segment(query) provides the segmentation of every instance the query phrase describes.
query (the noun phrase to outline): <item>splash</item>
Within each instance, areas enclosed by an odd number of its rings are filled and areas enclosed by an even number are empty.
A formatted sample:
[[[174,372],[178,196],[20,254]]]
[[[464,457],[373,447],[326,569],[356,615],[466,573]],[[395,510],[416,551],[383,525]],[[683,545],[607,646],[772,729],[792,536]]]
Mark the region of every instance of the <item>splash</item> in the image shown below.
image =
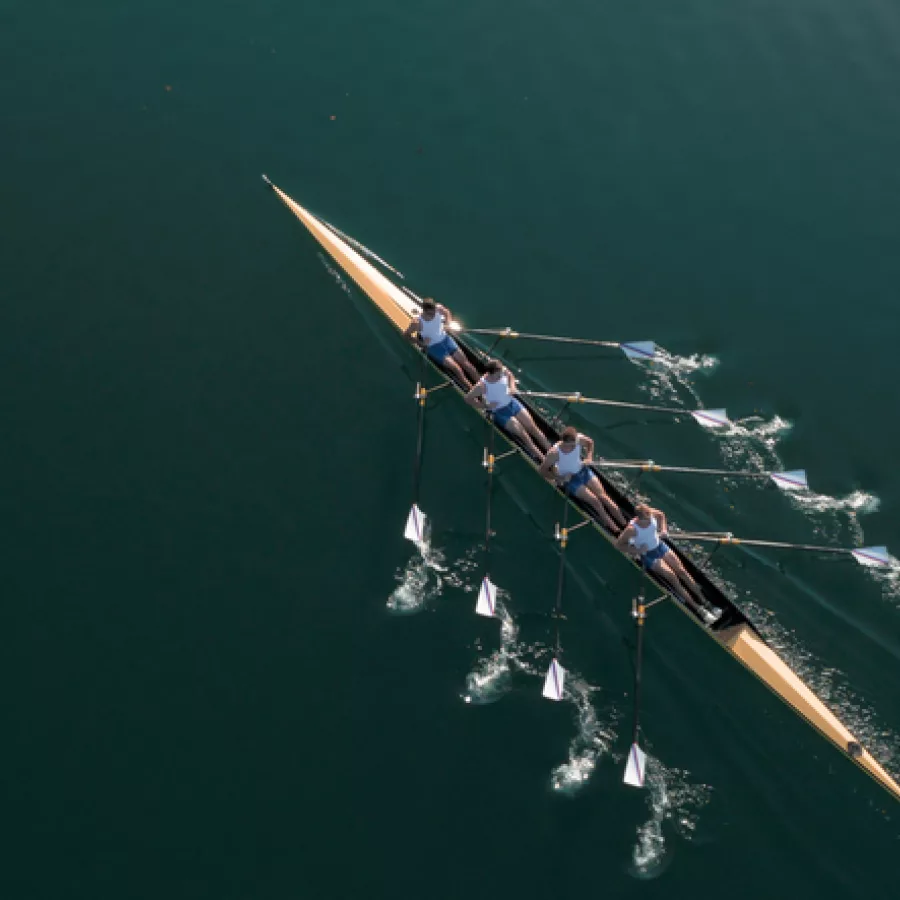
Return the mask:
[[[517,655],[520,649],[517,643],[518,628],[505,602],[508,598],[508,594],[498,587],[495,619],[499,619],[501,625],[500,634],[501,640],[499,648],[489,655],[478,660],[466,679],[466,692],[462,697],[467,704],[484,705],[495,702],[512,689],[512,672],[517,663]]]
[[[417,544],[417,553],[409,561],[403,570],[398,570],[395,576],[398,584],[388,599],[386,604],[389,611],[396,615],[410,615],[422,611],[428,603],[440,596],[447,581],[448,569],[445,564],[445,556],[442,551],[431,546],[430,539],[426,534],[426,539]]]
[[[678,356],[658,347],[656,357],[651,363],[635,362],[646,372],[647,381],[640,385],[640,389],[655,399],[667,399],[683,405],[680,394],[685,391],[692,397],[696,405],[701,405],[698,395],[689,378],[698,373],[705,375],[712,373],[719,364],[719,360],[715,356],[695,354],[687,357]]]
[[[575,704],[576,712],[577,731],[569,746],[569,754],[567,760],[552,770],[550,777],[550,787],[556,792],[569,797],[574,796],[586,785],[596,768],[599,761],[605,754],[609,754],[616,735],[615,727],[620,717],[614,710],[609,711],[604,720],[597,712],[592,697],[599,689],[588,684],[578,676],[569,672],[563,698]]]
[[[662,874],[671,860],[671,850],[667,847],[665,827],[668,822],[680,837],[688,841],[692,840],[699,818],[700,810],[709,803],[713,789],[708,785],[691,783],[688,771],[667,767],[648,753],[645,785],[651,818],[638,827],[629,871],[636,879],[651,880]]]

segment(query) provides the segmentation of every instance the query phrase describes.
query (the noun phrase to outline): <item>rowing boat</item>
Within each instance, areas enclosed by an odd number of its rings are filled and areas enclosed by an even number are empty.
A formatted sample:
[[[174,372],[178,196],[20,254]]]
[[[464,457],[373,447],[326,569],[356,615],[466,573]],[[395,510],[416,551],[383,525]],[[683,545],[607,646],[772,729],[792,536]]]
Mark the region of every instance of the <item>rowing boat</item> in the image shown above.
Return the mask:
[[[848,728],[768,644],[750,620],[707,576],[688,554],[669,538],[668,543],[709,599],[722,610],[722,615],[711,627],[704,624],[690,609],[680,602],[650,573],[644,573],[698,628],[753,674],[836,748],[900,801],[900,786]],[[399,288],[333,229],[296,202],[264,176],[266,183],[343,271],[400,333],[421,310],[414,297]],[[633,515],[634,503],[598,468],[596,472],[606,490],[627,516]],[[551,442],[559,440],[559,428],[525,397],[519,397]],[[613,543],[614,537],[593,518],[582,504],[555,487],[604,538]],[[455,335],[458,344],[479,372],[484,370],[484,354],[459,335]],[[537,465],[505,431],[493,424],[494,432],[537,471]],[[447,373],[432,363],[432,368],[446,381]],[[457,383],[449,381],[460,394],[465,393]],[[634,559],[622,556],[636,566]]]

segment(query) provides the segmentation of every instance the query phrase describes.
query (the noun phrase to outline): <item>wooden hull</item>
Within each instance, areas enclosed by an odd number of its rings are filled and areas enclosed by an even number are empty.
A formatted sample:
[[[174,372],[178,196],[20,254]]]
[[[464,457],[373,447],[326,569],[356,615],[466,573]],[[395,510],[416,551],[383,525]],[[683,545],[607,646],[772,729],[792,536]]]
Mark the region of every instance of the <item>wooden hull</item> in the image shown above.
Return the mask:
[[[742,611],[720,591],[684,552],[668,540],[669,544],[701,587],[709,600],[723,610],[723,615],[712,628],[706,628],[689,609],[669,594],[671,601],[698,626],[703,633],[714,640],[811,725],[843,754],[900,800],[900,786],[861,744],[852,733],[768,644]],[[271,188],[341,268],[401,333],[418,311],[418,305],[362,256],[318,219],[275,186]],[[633,514],[633,502],[607,479],[602,470],[595,470],[607,490],[626,514]],[[559,440],[558,431],[535,406],[519,398],[551,441]],[[549,488],[557,491],[612,544],[614,537],[599,524],[579,502],[548,484]],[[457,336],[458,343],[476,367],[483,371],[483,355]],[[504,430],[497,428],[497,434],[512,447],[518,447]],[[668,593],[662,584],[650,574],[644,573],[659,591]],[[523,451],[521,455],[537,472],[538,466]],[[640,568],[636,562],[623,554],[623,561]],[[446,380],[446,373],[437,367],[432,366]],[[454,384],[457,391],[464,392]]]

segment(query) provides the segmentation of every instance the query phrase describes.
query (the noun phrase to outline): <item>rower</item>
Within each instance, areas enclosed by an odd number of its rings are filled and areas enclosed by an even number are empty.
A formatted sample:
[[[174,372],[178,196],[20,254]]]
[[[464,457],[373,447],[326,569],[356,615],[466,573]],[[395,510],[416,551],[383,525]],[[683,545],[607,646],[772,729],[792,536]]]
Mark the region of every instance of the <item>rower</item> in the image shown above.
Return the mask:
[[[586,435],[579,433],[574,427],[568,427],[563,430],[560,441],[553,445],[546,454],[540,468],[540,473],[550,481],[557,481],[569,495],[576,497],[591,508],[599,519],[612,533],[617,534],[625,527],[626,521],[619,508],[606,492],[602,483],[590,467],[594,448],[594,441]]]
[[[523,443],[529,454],[536,460],[540,460],[549,447],[549,441],[536,424],[530,413],[513,395],[517,390],[516,380],[513,374],[496,359],[490,359],[486,365],[486,373],[474,386],[466,396],[466,402],[476,408],[483,407],[489,412],[496,424],[503,428]]]
[[[674,552],[664,542],[668,532],[666,516],[662,511],[640,502],[635,509],[636,515],[618,537],[615,547],[639,558],[645,570],[652,572],[666,582],[680,599],[707,625],[712,625],[721,615],[721,610],[713,606],[708,606],[700,588]],[[690,595],[692,591],[697,600]]]
[[[445,330],[445,324],[452,322],[452,315],[447,307],[437,303],[431,298],[427,298],[422,301],[421,314],[411,320],[404,333],[407,338],[420,341],[429,357],[453,375],[468,391],[478,378],[478,373],[454,340]]]

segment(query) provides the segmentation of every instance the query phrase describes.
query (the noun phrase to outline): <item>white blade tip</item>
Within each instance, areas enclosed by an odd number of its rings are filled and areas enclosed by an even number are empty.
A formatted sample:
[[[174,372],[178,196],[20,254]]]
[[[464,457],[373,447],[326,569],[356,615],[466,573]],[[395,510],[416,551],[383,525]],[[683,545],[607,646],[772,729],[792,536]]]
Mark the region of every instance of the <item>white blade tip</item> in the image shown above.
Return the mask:
[[[644,787],[646,764],[646,756],[644,752],[637,743],[633,743],[630,749],[623,781],[630,786],[639,787]]]
[[[882,545],[877,547],[868,547],[857,550],[852,550],[851,552],[856,561],[862,565],[871,567],[890,566],[890,557],[887,548]]]
[[[559,664],[558,660],[554,658],[551,662],[545,680],[542,693],[545,698],[556,701],[560,701],[563,699],[565,676],[565,669]]]
[[[628,359],[635,360],[651,360],[655,358],[657,350],[656,344],[652,341],[639,341],[635,342],[621,343],[619,346]]]
[[[417,544],[423,543],[424,539],[425,516],[415,503],[412,507],[405,526],[404,535],[405,538]]]
[[[783,472],[774,472],[769,475],[771,479],[781,490],[791,491],[808,490],[808,485],[807,476],[805,470],[794,470]]]
[[[485,576],[482,581],[478,596],[475,610],[477,614],[488,617],[494,617],[496,609],[496,594],[497,588],[490,580],[488,576]]]
[[[696,421],[702,426],[708,428],[724,428],[729,427],[731,423],[727,416],[726,409],[704,409],[692,411],[691,414]]]

